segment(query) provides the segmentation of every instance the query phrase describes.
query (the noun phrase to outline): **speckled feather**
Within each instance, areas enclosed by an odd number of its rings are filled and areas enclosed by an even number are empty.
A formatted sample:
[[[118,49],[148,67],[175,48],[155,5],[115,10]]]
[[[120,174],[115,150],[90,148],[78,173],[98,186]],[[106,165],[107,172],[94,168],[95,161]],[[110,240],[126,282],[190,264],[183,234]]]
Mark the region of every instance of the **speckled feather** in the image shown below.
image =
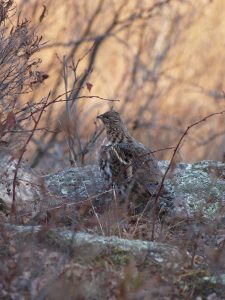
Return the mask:
[[[162,178],[162,174],[159,168],[157,160],[155,157],[147,147],[132,137],[125,125],[122,121],[119,114],[116,111],[112,110],[97,117],[104,123],[106,129],[107,137],[100,149],[99,156],[99,164],[105,178],[109,183],[114,185],[116,189],[123,198],[128,198],[128,200],[133,202],[135,207],[141,203],[145,205],[151,198],[153,199],[157,192]],[[168,191],[163,187],[160,197],[166,202],[166,206],[172,207],[172,197]]]

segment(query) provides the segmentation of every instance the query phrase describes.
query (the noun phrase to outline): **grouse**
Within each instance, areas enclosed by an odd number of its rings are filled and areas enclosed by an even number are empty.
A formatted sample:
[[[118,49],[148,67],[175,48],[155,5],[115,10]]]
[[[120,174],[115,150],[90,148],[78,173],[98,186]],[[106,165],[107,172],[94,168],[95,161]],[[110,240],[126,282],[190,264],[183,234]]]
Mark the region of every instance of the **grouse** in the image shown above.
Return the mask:
[[[102,121],[106,130],[107,137],[101,146],[99,156],[99,165],[105,179],[110,185],[114,187],[121,202],[127,201],[129,210],[133,214],[138,214],[143,211],[149,211],[153,204],[163,176],[158,164],[158,162],[151,150],[131,136],[126,126],[122,120],[119,113],[112,109],[96,117]],[[159,212],[163,212],[163,214],[173,208],[173,195],[164,186],[161,192],[158,206]]]

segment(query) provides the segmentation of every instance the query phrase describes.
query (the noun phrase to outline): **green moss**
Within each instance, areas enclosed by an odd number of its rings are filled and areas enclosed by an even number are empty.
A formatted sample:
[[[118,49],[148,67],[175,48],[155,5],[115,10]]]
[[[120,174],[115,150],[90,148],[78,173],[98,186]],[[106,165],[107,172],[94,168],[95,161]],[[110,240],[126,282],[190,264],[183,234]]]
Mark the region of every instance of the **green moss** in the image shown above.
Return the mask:
[[[131,256],[131,254],[127,251],[119,249],[113,249],[110,255],[110,259],[112,260],[114,264],[119,265],[125,265],[129,263]]]
[[[108,249],[106,253],[104,250],[104,252],[100,254],[95,257],[95,262],[97,262],[101,264],[102,266],[105,265],[106,262],[115,266],[122,267],[120,266],[125,266],[129,263],[131,258],[131,254],[127,251],[119,249]]]

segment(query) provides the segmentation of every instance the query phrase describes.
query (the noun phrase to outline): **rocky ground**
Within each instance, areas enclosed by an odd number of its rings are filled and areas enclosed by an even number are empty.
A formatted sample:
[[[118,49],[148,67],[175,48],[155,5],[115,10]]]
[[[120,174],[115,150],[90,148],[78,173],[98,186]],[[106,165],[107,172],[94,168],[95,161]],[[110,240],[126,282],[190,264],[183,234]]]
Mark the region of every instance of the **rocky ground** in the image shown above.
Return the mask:
[[[225,299],[225,164],[213,161],[203,161],[192,164],[180,163],[171,171],[166,181],[167,186],[176,196],[174,218],[167,225],[157,221],[155,228],[155,238],[152,242],[152,216],[127,216],[126,210],[118,205],[111,190],[105,185],[97,166],[93,165],[82,168],[73,168],[64,170],[55,174],[39,177],[23,165],[20,170],[17,188],[17,219],[12,221],[9,216],[12,196],[12,178],[15,162],[7,160],[1,162],[1,171],[0,195],[1,201],[0,270],[0,299]],[[160,162],[160,166],[164,172],[169,162]]]

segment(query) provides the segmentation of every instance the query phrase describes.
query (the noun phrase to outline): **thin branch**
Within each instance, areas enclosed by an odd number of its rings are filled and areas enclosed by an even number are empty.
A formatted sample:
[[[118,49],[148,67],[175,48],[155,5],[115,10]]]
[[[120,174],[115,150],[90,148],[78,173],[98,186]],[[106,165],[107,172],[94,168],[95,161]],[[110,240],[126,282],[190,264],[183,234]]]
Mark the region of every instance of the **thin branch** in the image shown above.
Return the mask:
[[[213,113],[188,126],[180,138],[174,150],[172,157],[168,166],[162,178],[157,194],[154,202],[153,209],[153,225],[152,229],[151,240],[154,241],[155,235],[155,231],[156,213],[156,204],[158,203],[160,196],[161,191],[162,191],[165,180],[168,173],[172,165],[176,154],[183,140],[188,133],[190,129],[206,121],[210,118],[217,115],[221,115],[225,113],[225,110],[219,112]]]
[[[15,169],[13,180],[12,198],[11,215],[11,219],[14,214],[16,220],[16,192],[17,178],[18,172],[23,156],[26,151],[26,149],[38,125],[45,108],[44,104],[37,119],[36,121],[34,118],[34,126],[32,131],[25,144],[21,150],[21,152],[17,163]],[[45,99],[46,106],[50,95],[50,91],[49,93],[46,100]]]
[[[80,96],[76,98],[76,100],[87,99],[98,99],[104,101],[108,101],[112,102],[121,101],[118,99],[111,99],[105,98],[98,96],[92,95],[94,96]],[[56,100],[61,97],[59,96],[49,102],[44,108],[45,109],[49,106],[53,104],[63,102],[74,101],[74,99],[62,99]],[[37,110],[31,111],[31,112],[28,116],[22,117],[24,118],[19,119],[19,122],[26,120],[31,117],[35,114],[42,110],[42,106],[36,109]],[[29,105],[25,108],[24,108],[18,112],[14,113],[17,114],[27,109],[28,109]],[[41,105],[43,103],[38,103],[37,106]]]

